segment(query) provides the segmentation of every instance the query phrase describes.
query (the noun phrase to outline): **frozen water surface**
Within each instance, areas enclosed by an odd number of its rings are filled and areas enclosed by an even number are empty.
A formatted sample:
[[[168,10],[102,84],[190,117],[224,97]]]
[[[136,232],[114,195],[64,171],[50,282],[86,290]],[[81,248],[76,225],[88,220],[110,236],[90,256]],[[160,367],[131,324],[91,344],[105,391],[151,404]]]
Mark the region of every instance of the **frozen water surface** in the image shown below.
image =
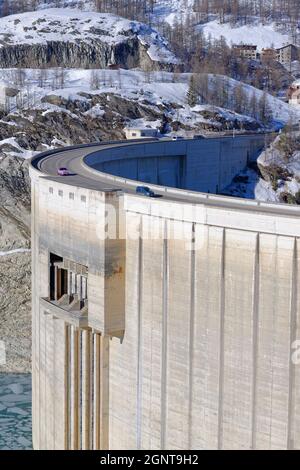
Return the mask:
[[[7,449],[17,450],[32,449],[31,414],[31,376],[28,374],[8,374],[0,373],[0,450],[9,450]]]

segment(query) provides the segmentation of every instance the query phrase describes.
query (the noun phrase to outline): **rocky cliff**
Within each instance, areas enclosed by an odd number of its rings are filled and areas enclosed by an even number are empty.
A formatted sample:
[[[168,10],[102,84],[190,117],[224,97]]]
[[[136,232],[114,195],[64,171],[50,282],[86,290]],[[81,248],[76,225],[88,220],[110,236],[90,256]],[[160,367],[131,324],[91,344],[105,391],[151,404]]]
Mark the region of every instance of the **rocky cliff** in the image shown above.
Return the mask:
[[[147,53],[146,47],[141,44],[137,38],[129,38],[118,44],[108,44],[104,41],[94,40],[87,42],[81,42],[77,43],[57,41],[49,41],[45,44],[25,44],[11,45],[7,44],[0,48],[0,67],[5,68],[15,67],[32,68],[41,68],[46,66],[59,67],[64,66],[70,68],[90,68],[94,66],[98,68],[104,68],[116,66],[127,69],[134,68],[140,68],[145,69],[150,68],[173,68],[158,62],[153,63]]]
[[[170,51],[166,42],[160,34],[151,28],[141,23],[127,20],[115,15],[85,12],[65,9],[49,9],[44,11],[25,13],[11,16],[0,19],[0,67],[17,67],[36,68],[48,66],[61,66],[71,68],[93,68],[121,67],[126,69],[135,68],[159,70],[159,69],[172,70],[178,63],[175,57]]]
[[[0,340],[5,347],[6,355],[6,364],[2,363],[3,356],[0,361],[0,371],[30,372],[30,362],[31,322],[30,318],[31,280],[30,274],[31,270],[30,261],[30,195],[28,174],[26,162],[22,158],[6,156],[1,151],[0,158],[0,312],[1,316],[0,327]]]

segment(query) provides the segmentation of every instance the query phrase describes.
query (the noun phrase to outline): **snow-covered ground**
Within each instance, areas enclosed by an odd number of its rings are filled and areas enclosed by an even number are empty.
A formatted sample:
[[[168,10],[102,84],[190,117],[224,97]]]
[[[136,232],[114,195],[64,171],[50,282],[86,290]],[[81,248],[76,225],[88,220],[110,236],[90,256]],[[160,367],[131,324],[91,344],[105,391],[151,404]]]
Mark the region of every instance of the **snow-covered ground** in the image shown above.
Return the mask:
[[[105,111],[99,103],[90,108],[88,96],[100,94],[106,96],[108,101],[110,93],[133,103],[137,102],[151,108],[161,119],[145,120],[127,119],[126,125],[157,128],[163,126],[164,112],[170,121],[180,123],[179,135],[191,136],[203,129],[245,129],[256,128],[257,122],[249,116],[235,113],[229,102],[228,109],[212,106],[208,104],[190,107],[187,102],[187,95],[189,87],[190,74],[174,74],[166,72],[157,72],[149,73],[133,70],[91,70],[73,69],[65,70],[63,89],[56,82],[58,72],[54,69],[49,69],[47,73],[43,72],[43,88],[40,82],[41,71],[34,69],[24,69],[24,86],[22,90],[22,98],[24,105],[24,110],[38,110],[45,116],[50,113],[62,113],[69,114],[72,119],[79,120],[80,116],[60,105],[60,98],[75,102],[87,102],[87,108],[86,115],[95,119],[105,119]],[[280,127],[291,120],[300,121],[300,109],[295,108],[268,94],[269,106],[273,113],[273,121],[274,127]],[[28,158],[34,155],[33,151],[22,148],[14,135],[0,142],[1,151],[12,156]],[[16,73],[14,69],[0,70],[0,80],[9,85],[15,84]],[[22,109],[12,111],[2,124],[6,126],[18,126],[18,117],[22,116]],[[218,76],[219,81],[223,80],[229,95],[233,94],[233,89],[241,83],[227,77]],[[258,102],[263,92],[246,84],[242,84],[245,94],[250,100],[255,92]],[[51,144],[53,147],[66,144],[55,138]],[[209,83],[212,88],[216,79],[216,75],[209,75]],[[34,113],[26,112],[26,119],[31,122],[34,118]]]
[[[208,105],[198,105],[192,108],[187,103],[187,94],[189,86],[190,74],[175,74],[164,72],[154,72],[150,74],[138,71],[128,70],[93,70],[71,69],[65,71],[64,88],[60,90],[55,82],[56,73],[54,69],[49,69],[43,80],[43,88],[40,88],[40,70],[26,69],[24,80],[26,84],[22,90],[25,109],[30,108],[42,109],[45,114],[54,111],[61,112],[61,108],[53,104],[43,102],[43,98],[48,94],[60,96],[68,100],[86,100],[82,92],[98,94],[112,93],[132,101],[142,101],[157,108],[161,105],[168,107],[173,114],[173,118],[188,126],[192,127],[200,123],[212,123],[212,118],[202,116],[205,111],[217,112],[221,118],[230,122],[236,119],[242,123],[254,121],[251,117],[235,113],[232,105],[231,109],[218,108]],[[274,125],[281,126],[291,120],[300,120],[300,110],[293,107],[268,94],[268,103],[273,112]],[[0,77],[6,84],[14,84],[15,76],[15,69],[0,70]],[[235,87],[240,83],[226,77],[218,76],[219,80],[223,80],[230,97]],[[255,92],[258,102],[262,95],[261,91],[243,83],[243,88],[249,100]],[[98,105],[86,112],[98,120],[103,116],[103,109]],[[0,142],[0,146],[11,145],[16,148],[16,154],[24,152],[22,148],[15,144],[13,137]],[[95,75],[97,76],[97,87],[91,90],[91,84]],[[212,87],[217,77],[209,74],[209,82]],[[32,156],[32,152],[25,151],[27,157]],[[158,123],[147,123],[151,128]]]
[[[194,2],[196,0],[157,0],[154,7],[154,21],[165,22],[172,26],[177,22],[185,21],[189,17],[195,17],[193,10]]]
[[[165,22],[172,26],[178,21],[185,20],[189,16],[194,16],[193,10],[194,0],[155,0],[153,15],[151,17],[153,24]],[[45,5],[44,0],[42,0],[38,7],[41,9],[52,8],[57,6],[61,7],[74,8],[80,7],[83,11],[93,11],[95,8],[95,4],[94,0],[86,0],[83,2],[79,0],[49,0]]]
[[[12,15],[0,19],[0,48],[5,45],[38,44],[45,44],[50,41],[59,41],[73,43],[95,41],[101,41],[113,45],[117,44],[131,37],[136,36],[142,44],[147,47],[147,53],[153,61],[158,61],[174,64],[178,62],[173,53],[171,53],[164,38],[155,30],[143,23],[132,21],[110,14],[83,11],[79,10],[59,8],[54,8],[41,11]]]
[[[300,190],[300,151],[295,151],[291,157],[286,158],[278,148],[278,142],[281,137],[279,135],[272,144],[264,151],[260,155],[257,162],[260,168],[261,174],[249,168],[239,174],[232,183],[226,188],[225,193],[234,196],[253,199],[270,202],[286,202],[288,195],[290,203],[295,203],[294,198]],[[269,175],[276,175],[272,183]]]
[[[158,72],[146,73],[134,70],[94,70],[72,69],[65,71],[63,90],[55,90],[55,77],[56,73],[54,69],[49,69],[43,79],[43,88],[39,88],[41,70],[25,69],[24,81],[26,85],[23,90],[25,102],[29,100],[28,105],[38,105],[43,96],[51,90],[56,94],[69,98],[84,91],[91,91],[91,84],[93,75],[97,74],[97,88],[91,92],[97,93],[114,92],[126,98],[135,100],[141,98],[158,106],[164,102],[175,103],[178,107],[178,113],[184,113],[183,108],[189,112],[198,113],[205,107],[199,105],[192,109],[187,106],[187,94],[189,86],[190,74],[174,74],[166,72]],[[268,103],[273,113],[273,118],[281,124],[300,119],[300,110],[271,95],[267,95]],[[209,75],[209,81],[212,87],[217,78],[223,81],[229,96],[233,94],[234,88],[242,83],[225,76]],[[16,69],[0,69],[0,81],[15,87]],[[242,84],[244,92],[250,100],[255,92],[258,102],[262,96],[264,92],[246,84]],[[31,97],[25,97],[29,91]],[[82,96],[77,99],[84,99]],[[99,116],[99,109],[96,114]]]
[[[257,172],[249,168],[247,168],[239,174],[227,188],[222,192],[226,195],[243,198],[251,199],[255,199],[259,201],[272,202],[279,202],[279,199],[274,191],[273,191],[271,183],[261,178]]]
[[[30,252],[31,251],[30,249],[20,248],[19,249],[15,249],[6,251],[0,251],[0,257],[7,256],[9,256],[13,254],[26,253]]]
[[[273,47],[278,48],[290,42],[290,37],[286,33],[280,32],[274,23],[264,24],[258,21],[250,24],[237,26],[233,26],[229,23],[221,23],[216,19],[198,27],[198,30],[202,30],[206,38],[219,39],[224,36],[228,45],[244,43],[245,44],[250,44],[257,45],[259,52],[264,48]]]

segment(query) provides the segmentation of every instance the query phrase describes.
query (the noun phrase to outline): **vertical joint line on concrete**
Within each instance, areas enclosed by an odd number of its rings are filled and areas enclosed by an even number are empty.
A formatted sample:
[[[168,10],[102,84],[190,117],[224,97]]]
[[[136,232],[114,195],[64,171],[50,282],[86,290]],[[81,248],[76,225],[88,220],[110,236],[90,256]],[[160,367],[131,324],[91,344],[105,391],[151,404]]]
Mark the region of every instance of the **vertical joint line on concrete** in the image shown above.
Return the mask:
[[[167,403],[167,343],[168,327],[167,323],[168,311],[168,280],[169,276],[168,257],[168,252],[167,221],[165,221],[164,226],[163,254],[163,284],[162,288],[163,292],[162,319],[162,351],[161,374],[161,450],[164,450],[166,446],[166,427],[167,409],[166,411]]]
[[[295,401],[295,386],[296,382],[295,373],[295,366],[292,361],[292,344],[296,341],[297,329],[297,314],[298,292],[298,261],[297,238],[294,239],[293,254],[292,279],[292,284],[290,312],[290,334],[289,357],[289,389],[288,412],[288,424],[287,447],[288,450],[292,450],[294,447],[294,431]]]
[[[55,388],[56,382],[56,361],[55,357],[56,347],[56,333],[55,328],[56,318],[52,317],[53,345],[52,343],[53,351],[53,375],[51,387],[52,387],[53,412],[53,424],[52,422],[53,427],[52,430],[54,438],[54,448],[57,448],[56,443],[56,439],[57,435],[56,430],[56,422],[55,418],[56,414],[56,392]]]
[[[137,362],[138,360],[137,369],[137,424],[136,422],[137,430],[136,429],[137,436],[137,450],[141,449],[142,441],[141,435],[142,433],[142,384],[143,373],[142,352],[142,319],[143,285],[143,219],[141,216],[139,229],[138,264],[138,341]]]
[[[256,438],[257,424],[256,420],[257,396],[257,377],[258,355],[259,322],[259,302],[260,268],[260,235],[261,234],[257,233],[256,238],[255,256],[254,263],[254,275],[253,298],[253,311],[252,318],[253,316],[252,337],[252,415],[251,430],[252,428],[251,437],[251,448],[254,449],[256,448]]]
[[[100,450],[100,427],[101,425],[100,412],[100,358],[101,351],[100,349],[100,336],[97,332],[93,334],[94,339],[93,344],[93,354],[94,372],[93,383],[94,387],[93,394],[93,448],[95,450]]]
[[[192,226],[191,252],[191,263],[190,267],[191,271],[190,276],[191,281],[190,300],[190,318],[189,341],[189,412],[188,416],[189,424],[189,431],[188,439],[189,449],[193,448],[192,443],[193,421],[192,419],[193,409],[192,405],[193,401],[193,375],[194,337],[194,331],[195,309],[195,223],[193,223]]]
[[[64,404],[65,422],[64,430],[65,442],[65,449],[68,450],[70,449],[70,327],[66,322],[64,326],[65,344],[65,368],[64,372],[65,390],[64,389],[65,394],[64,398],[65,402]]]
[[[42,435],[43,437],[42,441],[46,447],[47,439],[47,432],[48,416],[47,409],[48,409],[46,397],[47,397],[47,378],[46,380],[47,374],[47,340],[47,324],[46,326],[47,320],[47,316],[43,314],[43,321],[42,319],[44,331],[44,335],[43,342],[44,340],[43,349],[43,406],[45,411],[44,414],[44,420],[42,420],[43,424],[43,431]]]
[[[79,331],[77,327],[71,326],[71,450],[78,450],[80,446],[80,338]]]
[[[226,238],[226,230],[223,228],[222,243],[221,268],[221,278],[220,301],[220,341],[219,364],[219,392],[218,415],[218,449],[222,449],[223,445],[223,404],[224,382],[224,341],[225,307],[225,266],[226,258],[225,260]]]
[[[82,408],[82,450],[91,450],[91,334],[89,330],[82,330],[82,386],[81,392]]]

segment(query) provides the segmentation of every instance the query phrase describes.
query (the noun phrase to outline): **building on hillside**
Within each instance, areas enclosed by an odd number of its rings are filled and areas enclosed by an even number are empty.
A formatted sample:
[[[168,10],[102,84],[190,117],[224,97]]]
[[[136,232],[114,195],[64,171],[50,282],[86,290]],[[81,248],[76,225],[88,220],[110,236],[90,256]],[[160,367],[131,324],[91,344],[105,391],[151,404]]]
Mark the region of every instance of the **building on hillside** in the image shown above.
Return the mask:
[[[261,52],[261,61],[264,62],[272,62],[277,61],[277,53],[275,49],[271,48],[263,48]]]
[[[0,82],[0,111],[10,111],[17,105],[17,101],[20,91],[21,90],[15,89],[17,88],[7,86],[4,82]]]
[[[256,45],[246,44],[234,44],[232,47],[233,51],[237,57],[255,60],[257,59],[257,47]]]
[[[144,127],[145,128],[137,127],[125,127],[124,130],[126,137],[127,140],[143,138],[154,138],[158,136],[158,130],[156,129]]]
[[[296,81],[289,87],[288,92],[288,100],[290,105],[296,106],[300,106],[300,80],[299,80],[297,81]]]
[[[277,59],[281,64],[285,66],[289,66],[293,61],[298,59],[298,48],[292,44],[287,44],[282,47],[277,49]]]

